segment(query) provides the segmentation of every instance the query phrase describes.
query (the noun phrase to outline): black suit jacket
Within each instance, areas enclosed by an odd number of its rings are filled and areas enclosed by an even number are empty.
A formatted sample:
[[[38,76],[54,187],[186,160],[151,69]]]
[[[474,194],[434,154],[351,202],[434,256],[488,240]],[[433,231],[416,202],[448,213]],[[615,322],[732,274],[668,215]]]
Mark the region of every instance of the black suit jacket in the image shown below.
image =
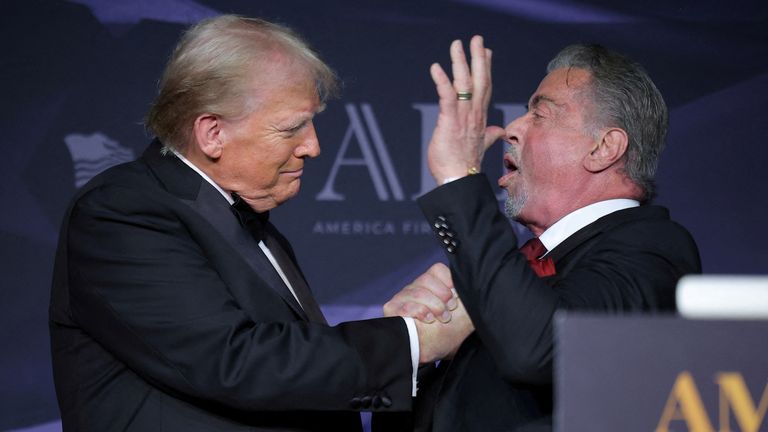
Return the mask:
[[[618,313],[641,311],[673,311],[676,281],[685,274],[701,272],[699,254],[693,239],[685,229],[670,220],[666,208],[645,206],[618,211],[601,218],[572,235],[549,253],[556,263],[557,275],[538,278],[516,247],[517,239],[506,217],[499,211],[498,204],[485,176],[477,175],[458,180],[438,188],[420,199],[422,210],[432,224],[442,215],[457,244],[448,255],[454,283],[477,330],[460,348],[452,362],[440,365],[431,382],[420,380],[419,400],[415,408],[419,429],[439,431],[514,431],[551,430],[552,401],[553,315],[557,310],[600,311]]]
[[[250,235],[240,225],[224,196],[172,154],[162,155],[159,142],[154,142],[139,160],[112,168],[90,181],[74,198],[62,227],[55,265],[50,312],[50,325],[55,384],[65,431],[292,431],[361,430],[359,413],[342,411],[368,408],[374,411],[410,410],[412,369],[406,325],[398,318],[347,323],[334,327],[307,321],[305,314]]]

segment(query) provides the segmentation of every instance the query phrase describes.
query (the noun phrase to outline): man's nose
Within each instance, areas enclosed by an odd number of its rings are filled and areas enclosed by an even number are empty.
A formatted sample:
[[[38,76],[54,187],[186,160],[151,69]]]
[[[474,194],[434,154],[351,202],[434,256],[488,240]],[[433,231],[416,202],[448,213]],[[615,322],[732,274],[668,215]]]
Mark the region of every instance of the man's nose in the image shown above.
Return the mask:
[[[296,157],[306,157],[313,158],[319,156],[321,152],[319,142],[313,123],[309,123],[307,131],[303,141],[296,151]]]
[[[505,140],[510,143],[518,141],[524,129],[524,121],[525,115],[524,115],[517,118],[508,124],[505,128]]]

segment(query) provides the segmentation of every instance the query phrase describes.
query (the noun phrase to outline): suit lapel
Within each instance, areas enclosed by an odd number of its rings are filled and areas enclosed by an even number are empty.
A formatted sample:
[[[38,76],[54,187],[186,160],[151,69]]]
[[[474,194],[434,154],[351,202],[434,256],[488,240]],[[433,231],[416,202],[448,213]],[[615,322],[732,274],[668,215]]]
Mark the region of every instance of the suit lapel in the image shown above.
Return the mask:
[[[669,219],[668,211],[665,208],[656,206],[639,206],[620,210],[609,214],[584,227],[566,239],[551,251],[550,255],[555,262],[556,267],[564,261],[573,252],[588,241],[604,232],[610,230],[619,225],[638,219],[661,218]]]
[[[255,240],[241,225],[223,195],[173,154],[164,155],[160,153],[161,145],[156,139],[145,152],[142,157],[168,191],[176,196],[206,220],[230,245],[235,252],[240,255],[257,276],[262,280],[282,298],[296,314],[307,321],[307,316]]]

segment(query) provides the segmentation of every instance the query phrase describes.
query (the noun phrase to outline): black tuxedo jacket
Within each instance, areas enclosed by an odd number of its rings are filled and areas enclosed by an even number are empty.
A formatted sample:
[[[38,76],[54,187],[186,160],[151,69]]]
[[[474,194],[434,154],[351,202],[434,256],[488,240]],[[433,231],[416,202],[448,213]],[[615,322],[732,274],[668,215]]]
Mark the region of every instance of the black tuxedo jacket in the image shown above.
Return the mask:
[[[643,206],[619,211],[603,217],[572,235],[550,252],[558,274],[544,278],[537,277],[516,247],[517,239],[507,219],[498,209],[498,203],[484,175],[476,175],[461,179],[438,188],[420,199],[422,210],[431,223],[443,219],[456,244],[448,254],[454,284],[476,328],[450,363],[441,364],[432,383],[420,379],[419,401],[415,407],[419,429],[439,431],[516,431],[551,430],[552,398],[553,314],[558,310],[603,311],[612,313],[674,311],[676,282],[685,274],[701,272],[699,254],[693,239],[684,228],[670,220],[666,209],[654,206]]]
[[[222,194],[172,154],[161,155],[161,145],[155,141],[139,160],[112,168],[92,180],[75,196],[63,224],[56,259],[50,309],[50,324],[55,385],[65,431],[342,431],[362,429],[357,409],[396,411],[411,409],[411,364],[407,328],[400,318],[345,323],[335,327],[310,322],[252,237],[244,230]]]

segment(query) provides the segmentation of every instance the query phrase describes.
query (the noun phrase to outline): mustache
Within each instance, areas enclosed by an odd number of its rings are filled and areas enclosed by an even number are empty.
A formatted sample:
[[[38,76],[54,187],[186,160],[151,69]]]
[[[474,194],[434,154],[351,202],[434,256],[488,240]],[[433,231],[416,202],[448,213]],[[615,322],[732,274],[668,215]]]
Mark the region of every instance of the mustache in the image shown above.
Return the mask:
[[[518,152],[517,148],[512,145],[506,143],[505,148],[505,154],[511,156],[516,162],[518,157]]]

